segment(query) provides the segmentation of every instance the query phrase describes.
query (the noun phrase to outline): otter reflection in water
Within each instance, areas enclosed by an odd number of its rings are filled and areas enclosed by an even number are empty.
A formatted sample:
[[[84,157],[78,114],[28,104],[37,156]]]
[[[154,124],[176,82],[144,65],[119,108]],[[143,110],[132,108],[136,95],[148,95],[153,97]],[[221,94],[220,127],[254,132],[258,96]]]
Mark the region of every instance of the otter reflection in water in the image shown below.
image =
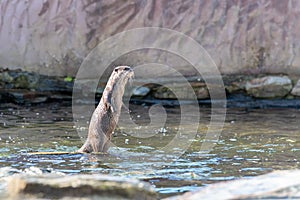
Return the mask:
[[[122,99],[124,92],[125,86],[129,79],[133,77],[134,73],[130,67],[126,66],[117,66],[113,71],[108,81],[101,98],[100,102],[92,115],[91,120],[89,126],[88,135],[87,139],[83,145],[77,152],[84,152],[88,153],[93,152],[107,152],[111,138],[113,132],[118,122],[121,110],[123,104]]]

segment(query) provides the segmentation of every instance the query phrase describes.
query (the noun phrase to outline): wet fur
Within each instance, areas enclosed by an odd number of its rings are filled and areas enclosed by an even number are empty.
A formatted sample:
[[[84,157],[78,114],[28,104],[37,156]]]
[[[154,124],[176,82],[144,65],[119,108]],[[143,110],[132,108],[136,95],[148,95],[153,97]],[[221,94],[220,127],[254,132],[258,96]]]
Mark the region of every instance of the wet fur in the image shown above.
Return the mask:
[[[121,108],[123,104],[122,99],[124,92],[125,86],[128,81],[133,75],[132,69],[127,66],[120,66],[115,68],[111,75],[105,88],[100,102],[94,112],[91,119],[89,127],[88,136],[86,141],[82,147],[77,152],[84,152],[88,153],[95,152],[107,152],[111,138],[113,132],[118,122],[119,116],[121,112]]]

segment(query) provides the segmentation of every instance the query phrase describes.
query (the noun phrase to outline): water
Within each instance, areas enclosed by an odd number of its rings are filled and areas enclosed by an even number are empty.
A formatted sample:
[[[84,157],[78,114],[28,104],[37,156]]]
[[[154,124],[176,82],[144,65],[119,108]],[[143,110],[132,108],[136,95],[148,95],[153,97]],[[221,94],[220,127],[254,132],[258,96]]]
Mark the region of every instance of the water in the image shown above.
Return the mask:
[[[186,138],[182,135],[177,135],[180,119],[180,107],[167,107],[167,121],[165,126],[152,130],[137,129],[134,131],[144,135],[154,135],[148,138],[133,137],[120,126],[112,139],[116,147],[110,148],[110,155],[84,155],[78,154],[56,155],[29,155],[28,152],[57,151],[75,151],[83,144],[77,132],[78,128],[74,126],[71,106],[58,104],[50,104],[45,106],[22,107],[14,105],[1,105],[0,110],[0,167],[10,167],[8,175],[32,169],[37,166],[43,173],[52,172],[71,174],[91,174],[98,173],[137,178],[151,183],[160,194],[160,197],[170,196],[192,190],[213,183],[245,177],[260,175],[274,170],[291,169],[299,168],[300,148],[299,110],[290,108],[286,109],[271,108],[267,109],[256,109],[234,108],[227,109],[227,115],[222,133],[212,151],[205,153],[200,153],[201,148],[210,118],[210,108],[200,108],[201,118],[200,123],[194,138]],[[148,106],[130,105],[131,115],[139,126],[143,126],[149,123]],[[182,140],[189,140],[192,144],[184,151],[181,146],[173,149],[174,153],[164,154],[160,149],[169,143],[175,136]],[[184,131],[194,130],[198,123],[185,125]]]

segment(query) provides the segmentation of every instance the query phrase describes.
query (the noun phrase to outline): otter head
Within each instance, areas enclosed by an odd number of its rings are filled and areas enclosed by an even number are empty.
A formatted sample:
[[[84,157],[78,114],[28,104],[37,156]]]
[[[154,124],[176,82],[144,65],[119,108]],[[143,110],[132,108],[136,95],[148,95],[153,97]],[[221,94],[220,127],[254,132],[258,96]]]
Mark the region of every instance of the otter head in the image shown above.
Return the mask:
[[[112,87],[117,87],[121,86],[125,87],[126,84],[128,80],[132,78],[134,75],[133,69],[128,66],[119,66],[115,68],[114,69],[111,75],[110,80],[109,82],[113,83],[114,86]]]
[[[134,74],[132,69],[130,67],[126,66],[119,66],[115,68],[110,77],[108,82],[112,84],[111,87],[116,88],[122,87],[124,88],[128,80],[132,78]]]
[[[107,95],[102,95],[105,97],[109,99],[112,98],[114,99],[114,102],[118,102],[121,100],[124,93],[125,86],[129,79],[131,79],[134,75],[133,69],[128,66],[119,66],[115,68],[114,69],[109,79],[105,89],[104,92]]]

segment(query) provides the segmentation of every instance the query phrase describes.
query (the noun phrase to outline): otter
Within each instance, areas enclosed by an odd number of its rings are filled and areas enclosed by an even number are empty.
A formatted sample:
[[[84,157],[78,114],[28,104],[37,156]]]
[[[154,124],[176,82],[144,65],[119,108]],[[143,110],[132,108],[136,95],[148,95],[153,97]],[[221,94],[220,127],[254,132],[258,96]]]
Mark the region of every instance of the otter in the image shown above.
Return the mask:
[[[132,69],[128,66],[117,66],[113,71],[109,79],[102,95],[102,97],[91,118],[88,131],[88,136],[83,146],[77,152],[81,153],[102,152],[107,153],[111,139],[112,134],[118,122],[118,121],[123,103],[122,99],[124,92],[126,83],[133,77],[134,73]]]

